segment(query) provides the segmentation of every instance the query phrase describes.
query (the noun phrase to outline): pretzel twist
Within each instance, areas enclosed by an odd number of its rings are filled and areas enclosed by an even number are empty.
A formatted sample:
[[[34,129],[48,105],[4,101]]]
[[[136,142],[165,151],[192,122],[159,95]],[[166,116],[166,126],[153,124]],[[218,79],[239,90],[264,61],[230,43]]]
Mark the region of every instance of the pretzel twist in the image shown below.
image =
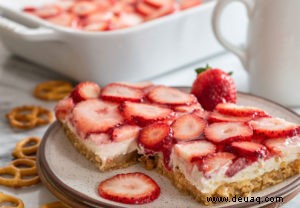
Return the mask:
[[[15,206],[0,206],[3,208],[24,208],[24,204],[22,200],[16,197],[2,193],[1,191],[0,193],[0,204],[3,203],[10,203],[14,205]]]
[[[66,81],[56,80],[50,80],[52,81],[47,81],[39,84],[35,87],[34,92],[34,96],[40,99],[50,101],[54,100],[58,100],[62,99],[68,95],[69,95],[73,88],[71,84],[72,83],[70,83]]]
[[[41,141],[41,139],[37,137],[29,137],[24,139],[23,139],[17,143],[15,148],[12,153],[12,155],[16,158],[22,159],[26,158],[27,159],[31,159],[35,160],[36,158],[36,154]]]
[[[13,161],[8,165],[8,166],[0,168],[0,184],[6,186],[13,187],[17,187],[30,186],[38,183],[40,180],[39,176],[37,174],[37,170],[36,163],[34,160],[26,159],[17,159]],[[9,175],[11,177],[6,177]]]
[[[24,105],[26,106],[21,106],[13,108],[10,112],[6,115],[10,125],[15,128],[22,129],[29,129],[33,128],[37,126],[44,125],[49,123],[53,120],[53,116],[51,112],[48,110],[39,106],[28,106]]]

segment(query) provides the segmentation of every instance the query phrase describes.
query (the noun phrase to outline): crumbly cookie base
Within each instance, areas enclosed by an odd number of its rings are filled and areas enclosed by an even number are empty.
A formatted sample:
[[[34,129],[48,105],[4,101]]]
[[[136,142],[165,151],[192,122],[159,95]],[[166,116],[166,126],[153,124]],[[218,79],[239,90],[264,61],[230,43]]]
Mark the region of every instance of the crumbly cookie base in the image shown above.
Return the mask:
[[[120,155],[109,160],[104,162],[100,157],[86,147],[83,141],[76,135],[65,125],[63,125],[66,136],[77,150],[79,152],[94,164],[102,172],[111,170],[116,169],[125,168],[131,165],[136,163],[137,161],[138,156],[137,151],[134,151],[125,155]]]
[[[280,164],[280,169],[268,172],[256,178],[251,180],[247,180],[239,182],[227,183],[222,185],[217,188],[215,192],[207,194],[200,191],[185,178],[183,174],[177,167],[175,171],[168,171],[165,167],[161,158],[157,157],[150,159],[146,157],[143,157],[139,159],[145,164],[145,168],[148,169],[154,168],[163,175],[168,177],[175,186],[183,193],[188,194],[194,197],[197,201],[202,203],[206,205],[211,205],[212,202],[207,202],[207,197],[227,197],[231,198],[235,196],[247,196],[254,192],[262,190],[268,187],[279,183],[283,181],[288,178],[300,173],[300,158],[288,164],[284,163],[284,162]]]

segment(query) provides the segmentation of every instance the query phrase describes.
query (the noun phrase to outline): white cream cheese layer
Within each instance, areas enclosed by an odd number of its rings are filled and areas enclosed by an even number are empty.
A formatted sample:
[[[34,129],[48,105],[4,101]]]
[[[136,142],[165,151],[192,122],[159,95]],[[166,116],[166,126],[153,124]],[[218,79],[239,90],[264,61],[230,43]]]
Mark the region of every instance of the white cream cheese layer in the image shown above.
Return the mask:
[[[230,164],[230,163],[224,166],[216,172],[212,173],[210,178],[205,177],[202,172],[199,171],[197,165],[187,162],[176,154],[175,151],[172,151],[170,164],[172,165],[174,172],[178,168],[184,175],[186,179],[200,191],[203,193],[213,193],[221,185],[226,183],[237,182],[245,180],[250,180],[262,175],[268,172],[279,169],[282,162],[289,163],[299,158],[300,150],[299,145],[287,147],[284,154],[280,157],[276,156],[266,160],[259,160],[253,163],[249,166],[243,169],[233,176],[228,178],[225,174]]]
[[[105,166],[106,162],[110,161],[116,157],[123,155],[125,155],[134,151],[137,150],[137,143],[135,138],[126,140],[119,142],[113,142],[105,144],[98,145],[91,141],[83,139],[80,135],[77,134],[76,130],[70,122],[66,123],[68,127],[77,137],[81,139],[81,141],[85,144],[86,148],[95,154],[101,159],[103,163],[102,165]]]

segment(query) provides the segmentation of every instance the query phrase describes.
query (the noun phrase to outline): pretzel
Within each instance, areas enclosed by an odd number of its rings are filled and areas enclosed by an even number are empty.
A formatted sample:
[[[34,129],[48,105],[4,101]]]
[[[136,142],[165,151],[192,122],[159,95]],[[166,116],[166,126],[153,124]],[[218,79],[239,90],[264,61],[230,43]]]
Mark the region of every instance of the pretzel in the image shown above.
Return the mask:
[[[39,177],[37,174],[37,170],[36,163],[34,160],[26,159],[17,159],[13,161],[8,165],[8,166],[0,168],[0,185],[3,185],[11,187],[17,187],[30,186],[36,184],[40,181]],[[6,176],[12,176],[10,177],[4,177]]]
[[[24,208],[24,204],[23,201],[18,198],[15,197],[10,195],[5,194],[1,192],[0,193],[0,207],[5,208]],[[13,205],[7,205],[1,206],[1,203],[9,203]]]
[[[71,92],[73,88],[71,84],[72,83],[66,82],[68,81],[54,80],[50,80],[52,81],[47,81],[39,84],[35,87],[34,92],[34,96],[40,99],[50,101],[54,100],[58,100],[62,99],[67,96]]]
[[[10,125],[15,128],[22,129],[30,129],[40,125],[44,125],[49,123],[53,120],[53,116],[51,112],[48,110],[44,108],[37,106],[28,106],[24,105],[26,106],[21,106],[13,108],[10,112],[6,115]]]
[[[17,143],[15,148],[12,153],[12,155],[16,158],[27,159],[31,159],[35,160],[36,158],[36,154],[41,141],[41,139],[36,137],[29,137],[24,139],[23,139]]]
[[[51,203],[45,204],[40,207],[41,208],[67,208],[63,203],[59,202],[53,202]]]

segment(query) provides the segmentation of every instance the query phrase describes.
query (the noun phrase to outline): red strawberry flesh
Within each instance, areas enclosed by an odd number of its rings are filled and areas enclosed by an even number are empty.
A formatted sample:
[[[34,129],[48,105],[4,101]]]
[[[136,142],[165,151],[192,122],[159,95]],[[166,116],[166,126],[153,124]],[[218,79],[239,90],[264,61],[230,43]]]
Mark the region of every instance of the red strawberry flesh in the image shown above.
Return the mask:
[[[251,120],[252,118],[252,116],[245,116],[247,117],[241,116],[236,116],[226,115],[222,114],[215,110],[208,116],[208,120],[210,123],[219,122],[247,122]]]
[[[128,100],[129,101],[139,102],[143,98],[144,94],[140,89],[138,89],[130,87],[124,85],[118,84],[112,83],[114,84],[110,84],[103,88],[101,92],[101,97],[106,100],[116,101],[120,102]]]
[[[106,199],[122,203],[129,204],[142,204],[151,202],[157,198],[160,194],[160,188],[154,180],[148,176],[142,173],[134,172],[135,173],[118,174],[112,177],[101,182],[98,187],[98,192],[100,196]]]
[[[161,149],[161,147],[166,139],[168,138],[170,133],[170,126],[164,123],[154,123],[142,129],[138,138],[138,141],[140,145],[147,149],[157,151]]]
[[[136,122],[142,125],[153,123],[153,122],[167,119],[168,117],[172,116],[172,110],[168,108],[144,103],[137,103],[126,101],[122,104],[122,105],[121,109],[126,120]]]
[[[279,118],[261,118],[250,121],[250,125],[251,125],[253,129],[255,134],[261,135],[274,138],[281,137],[289,137],[297,135],[300,131],[300,126],[294,123],[289,122]]]
[[[229,164],[231,164],[233,159],[237,157],[233,154],[228,152],[218,152],[213,154],[212,154],[205,157],[201,163],[200,170],[207,174],[208,173],[214,172],[220,170],[220,168],[221,168]]]
[[[71,97],[72,97],[75,103],[76,103],[89,99],[98,98],[100,94],[100,89],[99,85],[93,82],[86,81],[88,82],[82,82],[77,85],[71,93]]]
[[[231,145],[233,149],[238,155],[246,157],[249,157],[256,160],[258,158],[265,158],[267,155],[267,148],[263,145],[258,143],[247,141],[240,141],[238,142],[233,142]]]
[[[245,117],[249,116],[254,117],[269,117],[269,116],[266,112],[261,109],[255,107],[243,106],[231,103],[220,103],[216,106],[216,110],[222,114],[234,116],[241,116]]]
[[[189,142],[179,143],[174,146],[174,149],[177,155],[187,161],[192,162],[199,160],[200,160],[205,156],[209,154],[214,153],[216,150],[216,146],[212,143],[208,141],[204,140],[194,140],[196,141]]]
[[[192,96],[177,89],[163,86],[159,86],[157,87],[156,87],[149,92],[148,97],[151,101],[159,104],[178,105],[187,104],[187,105],[193,102],[194,101],[193,96]]]
[[[111,128],[121,123],[123,119],[119,112],[117,104],[99,100],[100,99],[88,99],[90,100],[83,101],[77,104],[73,110],[73,123],[78,131],[79,131],[85,135],[89,133],[94,133],[105,132]]]
[[[214,123],[209,125],[205,130],[205,135],[207,139],[215,143],[226,143],[238,140],[250,140],[253,134],[253,132],[251,128],[246,124],[241,122],[222,122],[220,123]]]
[[[201,118],[194,114],[186,114],[176,119],[172,125],[173,135],[177,140],[192,140],[200,137],[202,134],[206,125],[206,124],[205,120]]]
[[[72,111],[74,107],[74,103],[72,99],[73,98],[66,98],[64,99],[59,101],[55,107],[55,113],[57,120],[61,121],[67,118],[67,117]]]
[[[139,134],[140,128],[139,126],[133,125],[124,125],[119,127],[118,127],[113,130],[112,137],[113,141],[118,142],[120,142],[131,139],[137,139]]]

